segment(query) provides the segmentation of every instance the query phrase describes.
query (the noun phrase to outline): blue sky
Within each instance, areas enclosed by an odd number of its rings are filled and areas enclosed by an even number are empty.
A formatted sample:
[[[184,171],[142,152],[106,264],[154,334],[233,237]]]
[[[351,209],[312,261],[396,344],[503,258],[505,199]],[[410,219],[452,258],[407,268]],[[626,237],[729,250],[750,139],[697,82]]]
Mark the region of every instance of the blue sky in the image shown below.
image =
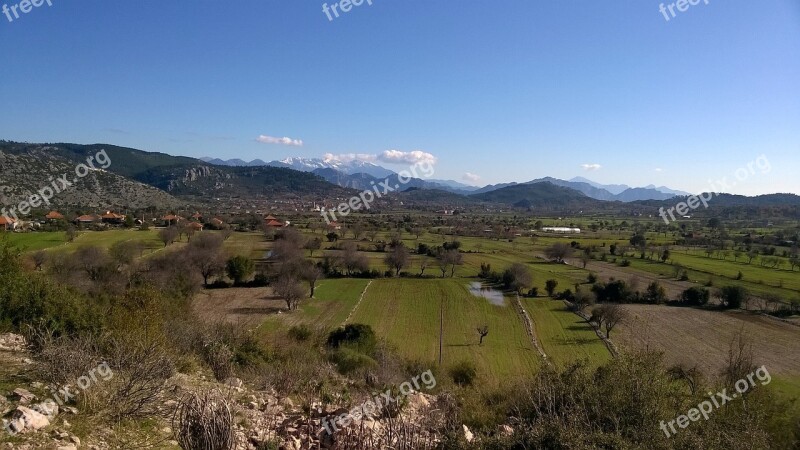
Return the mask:
[[[466,172],[481,177],[475,184],[528,180],[544,176],[564,178],[583,176],[603,183],[656,184],[692,191],[709,190],[709,181],[731,176],[763,154],[770,161],[770,173],[757,172],[729,190],[738,193],[800,192],[800,3],[796,0],[704,0],[666,22],[657,1],[421,0],[372,0],[329,22],[319,0],[155,1],[52,0],[11,22],[0,14],[0,138],[33,142],[108,143],[180,155],[269,160],[287,157],[422,151],[437,158],[435,178],[462,180]],[[256,142],[261,135],[302,140],[302,147]],[[19,0],[0,0],[0,5],[16,6]],[[382,164],[398,170],[405,166]]]

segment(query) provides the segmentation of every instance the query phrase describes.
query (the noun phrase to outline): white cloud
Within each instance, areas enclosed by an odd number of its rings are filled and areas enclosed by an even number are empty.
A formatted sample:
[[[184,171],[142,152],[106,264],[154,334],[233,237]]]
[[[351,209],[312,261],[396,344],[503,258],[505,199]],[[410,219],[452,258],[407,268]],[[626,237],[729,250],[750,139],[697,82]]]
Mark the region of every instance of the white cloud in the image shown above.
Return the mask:
[[[323,160],[326,162],[350,162],[355,160],[359,161],[370,162],[374,162],[378,159],[376,155],[368,154],[358,154],[354,153],[344,154],[335,155],[330,153],[323,154]]]
[[[663,169],[661,168],[657,168],[656,167],[655,172],[663,172]]]
[[[462,180],[468,181],[474,183],[479,182],[481,178],[479,175],[468,172],[462,176]]]
[[[603,167],[599,164],[595,163],[591,164],[582,164],[581,166],[584,170],[589,171],[596,171],[601,169]]]
[[[434,164],[437,162],[437,158],[432,154],[418,150],[407,152],[396,150],[386,150],[377,157],[382,161],[388,163],[405,163],[410,164],[425,163]]]
[[[270,144],[275,144],[291,146],[303,146],[303,141],[298,139],[293,139],[288,137],[284,137],[280,138],[266,135],[261,135],[255,140],[261,143]]]

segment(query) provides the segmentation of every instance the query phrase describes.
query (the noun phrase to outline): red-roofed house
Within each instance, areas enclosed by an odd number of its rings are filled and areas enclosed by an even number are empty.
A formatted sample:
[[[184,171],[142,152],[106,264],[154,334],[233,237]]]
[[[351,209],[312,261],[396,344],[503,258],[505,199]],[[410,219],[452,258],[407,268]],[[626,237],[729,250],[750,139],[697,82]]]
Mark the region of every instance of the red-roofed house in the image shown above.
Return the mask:
[[[184,220],[184,218],[180,216],[171,214],[163,216],[162,219],[164,227],[165,226],[177,225],[178,223],[179,222]]]
[[[112,224],[122,224],[125,220],[125,216],[108,211],[103,215],[101,216],[102,222]]]
[[[63,220],[64,216],[58,212],[56,211],[50,211],[45,217],[46,220],[52,221],[59,220]]]
[[[7,218],[3,216],[0,216],[0,229],[4,230],[5,231],[12,231],[16,229],[17,225],[17,221],[13,219]]]
[[[75,222],[79,224],[90,224],[95,223],[101,221],[101,218],[93,214],[87,214],[89,215],[84,215],[80,216],[75,219]]]

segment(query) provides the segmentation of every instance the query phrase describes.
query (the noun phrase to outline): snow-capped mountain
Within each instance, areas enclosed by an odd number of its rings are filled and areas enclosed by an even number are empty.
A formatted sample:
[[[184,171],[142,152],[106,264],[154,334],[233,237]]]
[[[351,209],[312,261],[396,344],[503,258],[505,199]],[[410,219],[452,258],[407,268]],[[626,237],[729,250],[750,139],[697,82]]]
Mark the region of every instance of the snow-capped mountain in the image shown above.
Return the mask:
[[[213,158],[205,157],[200,159],[211,164],[217,165],[243,167],[265,166],[282,167],[305,172],[312,172],[318,169],[333,169],[339,172],[349,175],[360,173],[364,173],[377,178],[385,178],[396,173],[379,165],[368,162],[355,160],[349,161],[344,161],[331,159],[292,157],[285,158],[285,159],[268,162],[258,159],[248,162],[238,159],[224,160]]]
[[[350,175],[360,173],[364,173],[379,178],[383,178],[395,174],[393,171],[372,163],[358,160],[345,161],[330,159],[290,157],[279,161],[273,161],[267,164],[276,167],[284,167],[307,172],[311,172],[315,170],[329,168]]]

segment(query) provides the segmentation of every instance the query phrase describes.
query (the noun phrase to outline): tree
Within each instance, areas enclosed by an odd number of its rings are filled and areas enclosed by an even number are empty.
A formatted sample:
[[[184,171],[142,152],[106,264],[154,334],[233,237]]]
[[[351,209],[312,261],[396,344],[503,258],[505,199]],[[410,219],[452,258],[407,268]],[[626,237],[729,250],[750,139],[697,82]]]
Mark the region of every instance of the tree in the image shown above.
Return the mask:
[[[134,260],[142,251],[143,247],[141,241],[120,241],[111,245],[109,249],[109,253],[112,259],[117,265],[119,267],[130,265]]]
[[[622,306],[618,304],[608,303],[600,306],[597,310],[599,319],[606,331],[606,338],[610,338],[610,333],[616,325],[625,320],[626,316],[626,313]]]
[[[463,264],[463,257],[459,251],[455,248],[447,249],[439,248],[437,252],[437,263],[442,274],[442,278],[445,278],[447,271],[449,270],[452,278],[454,276],[455,266]]]
[[[305,291],[294,277],[290,275],[282,275],[272,283],[273,290],[276,294],[284,299],[287,305],[287,309],[292,310],[296,310],[299,304],[299,301],[303,298]]]
[[[311,261],[307,261],[301,269],[300,274],[301,279],[307,282],[309,287],[310,292],[309,297],[314,298],[316,283],[323,276],[321,269],[312,263]]]
[[[419,275],[420,277],[424,276],[424,273],[430,264],[428,259],[425,257],[423,257],[420,262],[420,271]]]
[[[489,329],[488,325],[481,325],[483,326],[478,326],[476,330],[480,336],[479,345],[482,345],[482,343],[484,339],[488,334],[489,333]]]
[[[553,297],[555,290],[558,285],[558,281],[557,281],[553,279],[550,279],[546,281],[545,288],[548,294],[548,296]]]
[[[225,267],[225,263],[222,257],[222,252],[223,238],[218,235],[207,233],[203,233],[189,243],[188,248],[188,258],[190,262],[200,273],[204,280],[204,285],[208,286],[210,277],[218,275],[222,273]]]
[[[579,290],[574,294],[574,298],[572,302],[573,308],[577,311],[582,311],[586,308],[594,304],[594,296],[587,292]]]
[[[160,240],[161,240],[165,247],[175,242],[175,241],[179,236],[179,230],[174,226],[169,226],[159,231],[158,235]]]
[[[37,271],[41,271],[43,266],[47,261],[47,253],[43,250],[39,250],[32,255],[32,260]]]
[[[521,263],[515,263],[504,272],[503,280],[506,288],[514,291],[521,295],[525,290],[530,288],[533,284],[533,277],[528,267]]]
[[[747,252],[748,264],[751,264],[754,258],[758,257],[758,252],[754,249],[752,249]]]
[[[254,262],[250,259],[244,256],[239,255],[229,259],[226,264],[226,270],[229,277],[233,280],[235,285],[239,285],[253,274],[255,269]]]
[[[71,226],[68,226],[65,233],[65,237],[66,241],[70,243],[74,241],[77,236],[77,232],[74,226],[70,225]]]
[[[341,257],[342,265],[345,267],[347,275],[350,276],[359,272],[365,272],[369,270],[369,261],[367,257],[359,252],[357,245],[353,242],[345,242],[342,246],[342,253]]]
[[[664,248],[661,255],[661,258],[660,258],[663,263],[665,263],[669,260],[670,256],[670,252],[669,248]]]
[[[387,266],[395,270],[395,276],[399,276],[400,271],[404,268],[407,267],[410,259],[410,251],[401,243],[393,247],[387,254],[384,260]]]
[[[563,243],[556,243],[545,249],[545,253],[546,257],[552,261],[559,263],[564,263],[565,259],[572,254],[572,248],[569,244]]]
[[[665,288],[656,281],[652,281],[648,286],[644,294],[644,301],[651,304],[662,304],[667,300],[667,296]]]
[[[309,256],[313,258],[313,254],[315,250],[319,250],[320,249],[322,244],[322,240],[317,237],[314,238],[309,240],[304,244],[304,249],[309,250]]]
[[[326,238],[327,238],[329,242],[335,242],[337,241],[339,237],[337,233],[333,232],[330,232],[326,234]]]
[[[734,286],[725,286],[716,291],[715,295],[720,301],[725,308],[732,309],[740,308],[748,303],[750,298],[749,293],[745,288],[738,286]]]
[[[693,286],[683,291],[680,296],[679,301],[684,304],[690,306],[702,306],[708,303],[710,297],[710,293],[707,289],[697,286]]]

